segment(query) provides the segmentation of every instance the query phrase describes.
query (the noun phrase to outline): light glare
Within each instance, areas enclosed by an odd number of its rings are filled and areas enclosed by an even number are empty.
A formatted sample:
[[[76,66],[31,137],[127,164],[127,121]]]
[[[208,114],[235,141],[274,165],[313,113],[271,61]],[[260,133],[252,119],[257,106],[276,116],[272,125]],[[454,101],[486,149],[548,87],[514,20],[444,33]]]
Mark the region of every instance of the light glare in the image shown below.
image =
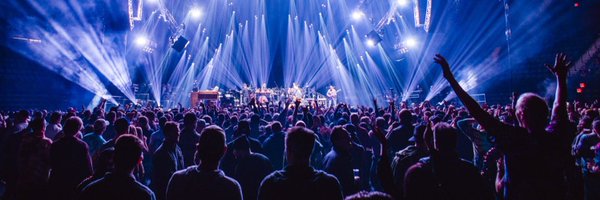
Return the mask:
[[[201,17],[202,16],[202,12],[201,9],[197,8],[192,8],[190,11],[190,16],[195,19],[197,19]]]
[[[147,45],[148,43],[148,39],[144,36],[138,36],[135,40],[135,44],[138,46],[142,47]]]
[[[413,38],[409,38],[405,40],[405,43],[406,47],[411,48],[416,47],[417,45],[417,40]]]
[[[362,11],[358,10],[357,10],[353,12],[351,16],[353,20],[357,21],[362,19],[364,17],[364,13]]]
[[[397,4],[401,7],[406,7],[409,3],[409,1],[407,0],[397,0]]]

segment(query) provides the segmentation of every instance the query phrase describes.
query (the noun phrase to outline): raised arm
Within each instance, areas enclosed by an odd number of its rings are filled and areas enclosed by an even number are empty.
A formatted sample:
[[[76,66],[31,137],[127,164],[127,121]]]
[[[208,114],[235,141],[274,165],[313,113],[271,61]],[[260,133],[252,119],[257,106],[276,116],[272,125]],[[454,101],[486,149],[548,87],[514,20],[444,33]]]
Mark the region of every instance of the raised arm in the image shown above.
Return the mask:
[[[450,69],[450,66],[444,57],[438,54],[434,57],[435,62],[441,65],[443,72],[444,78],[446,78],[452,88],[458,97],[468,110],[473,117],[487,130],[492,134],[496,134],[498,129],[502,126],[502,122],[496,119],[491,115],[481,108],[479,104],[463,89],[455,78]]]
[[[571,62],[567,61],[567,56],[563,53],[558,53],[555,58],[555,62],[553,67],[547,64],[546,65],[550,72],[551,72],[555,75],[557,83],[555,98],[553,105],[551,120],[554,121],[568,121],[568,116],[566,107],[567,91],[567,80],[568,72],[571,67]]]

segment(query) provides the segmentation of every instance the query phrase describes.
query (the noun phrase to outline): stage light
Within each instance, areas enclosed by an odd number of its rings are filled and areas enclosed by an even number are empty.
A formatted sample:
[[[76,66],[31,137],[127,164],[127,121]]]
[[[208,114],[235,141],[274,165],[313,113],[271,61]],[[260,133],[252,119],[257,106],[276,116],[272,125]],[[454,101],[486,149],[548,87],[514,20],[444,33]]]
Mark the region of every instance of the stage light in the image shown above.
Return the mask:
[[[175,42],[173,43],[172,48],[179,52],[180,52],[188,46],[189,42],[187,39],[182,36],[179,36]]]
[[[579,84],[580,88],[586,88],[586,83],[582,82],[580,83]]]
[[[351,15],[352,19],[356,21],[361,20],[364,16],[365,15],[362,11],[358,10],[354,11]]]
[[[576,92],[579,94],[583,93],[583,89],[582,88],[578,88],[577,87]]]
[[[137,46],[142,47],[146,46],[149,42],[149,40],[144,36],[139,36],[134,40],[136,41],[134,41]]]
[[[375,47],[376,43],[375,41],[371,39],[367,39],[366,41],[366,45],[370,47]]]
[[[404,42],[406,47],[411,48],[413,48],[417,46],[417,40],[413,38],[407,38]]]
[[[378,33],[374,30],[370,32],[364,37],[366,37],[366,41],[365,41],[367,46],[370,47],[374,47],[379,43],[383,40],[382,39],[379,33]]]
[[[198,19],[202,16],[202,12],[201,9],[197,8],[192,8],[189,13],[192,18],[194,19]]]
[[[405,7],[409,4],[409,0],[397,0],[397,4],[401,7]]]

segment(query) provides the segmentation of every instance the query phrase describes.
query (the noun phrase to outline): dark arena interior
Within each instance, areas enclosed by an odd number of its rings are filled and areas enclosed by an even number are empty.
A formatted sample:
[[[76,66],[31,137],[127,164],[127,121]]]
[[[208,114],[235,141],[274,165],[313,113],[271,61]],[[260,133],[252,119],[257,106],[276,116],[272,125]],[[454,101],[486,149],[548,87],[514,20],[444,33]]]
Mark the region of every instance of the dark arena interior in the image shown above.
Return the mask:
[[[53,200],[120,199],[126,200],[249,199],[458,200],[600,200],[600,8],[599,0],[93,0],[1,0],[0,15],[0,200],[48,199]]]

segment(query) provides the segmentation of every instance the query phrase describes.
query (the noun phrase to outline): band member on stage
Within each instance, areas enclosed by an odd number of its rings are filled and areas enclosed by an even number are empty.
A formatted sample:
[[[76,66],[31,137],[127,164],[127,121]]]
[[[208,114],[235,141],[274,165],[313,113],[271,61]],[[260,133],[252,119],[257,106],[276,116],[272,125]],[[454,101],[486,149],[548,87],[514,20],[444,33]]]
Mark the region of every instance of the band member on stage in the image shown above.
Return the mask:
[[[264,83],[260,86],[262,87],[258,89],[256,93],[257,93],[259,97],[258,98],[258,102],[263,104],[268,102],[270,97],[272,93],[272,91],[271,90],[267,88],[267,84],[265,83]]]
[[[294,99],[292,100],[302,99],[303,97],[303,92],[298,83],[293,83],[293,87],[288,89],[288,94]]]
[[[252,92],[250,87],[245,83],[242,85],[241,92],[241,98],[242,104],[248,104],[251,98],[251,94]]]
[[[329,107],[337,105],[337,95],[340,90],[336,90],[334,86],[332,85],[330,85],[326,95],[327,95],[328,99],[328,105]]]

